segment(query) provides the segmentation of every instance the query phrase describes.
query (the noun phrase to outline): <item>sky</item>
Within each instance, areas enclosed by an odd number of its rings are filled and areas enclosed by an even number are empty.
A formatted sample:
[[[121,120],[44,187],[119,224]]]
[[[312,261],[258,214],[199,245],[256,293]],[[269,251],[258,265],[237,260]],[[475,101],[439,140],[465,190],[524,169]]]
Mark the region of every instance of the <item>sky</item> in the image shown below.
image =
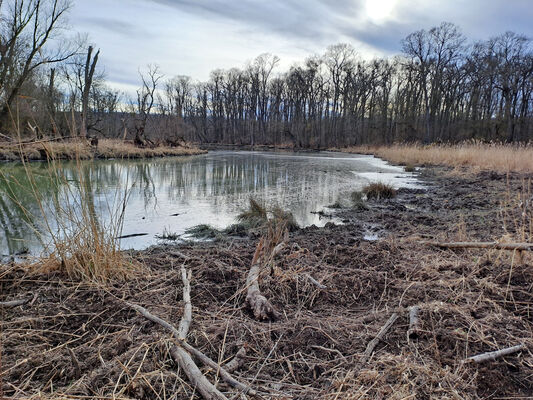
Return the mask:
[[[140,85],[139,70],[146,71],[149,64],[157,64],[166,78],[186,74],[195,80],[206,81],[211,70],[219,68],[243,67],[261,53],[273,53],[282,59],[276,70],[281,71],[313,54],[322,54],[329,45],[340,43],[350,43],[362,59],[401,53],[400,39],[419,29],[428,29],[445,21],[457,24],[471,41],[482,40],[509,30],[533,37],[533,0],[74,0],[70,15],[70,24],[76,31],[87,33],[90,42],[101,50],[99,64],[104,71],[109,84],[116,89],[131,93]]]

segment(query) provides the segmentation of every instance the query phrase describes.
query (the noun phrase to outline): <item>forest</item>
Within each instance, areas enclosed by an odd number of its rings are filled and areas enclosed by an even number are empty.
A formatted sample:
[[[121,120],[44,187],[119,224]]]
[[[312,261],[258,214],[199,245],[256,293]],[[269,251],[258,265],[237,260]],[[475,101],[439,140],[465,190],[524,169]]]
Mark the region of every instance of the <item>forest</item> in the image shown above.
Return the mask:
[[[326,148],[370,144],[412,143],[454,143],[470,140],[485,142],[529,142],[533,137],[533,53],[530,37],[509,31],[476,43],[468,40],[458,26],[448,22],[398,38],[398,52],[396,56],[371,59],[362,58],[353,45],[345,43],[332,45],[319,55],[313,55],[284,71],[280,70],[278,57],[268,53],[262,54],[240,67],[212,70],[209,80],[202,82],[185,75],[164,76],[156,64],[139,68],[139,88],[134,95],[120,92],[107,83],[97,44],[80,34],[73,41],[71,29],[66,29],[72,3],[67,0],[0,0],[1,21],[0,36],[0,140],[9,140],[19,135],[23,137],[93,137],[129,140],[140,146],[188,142],[243,145],[285,145],[297,148]]]

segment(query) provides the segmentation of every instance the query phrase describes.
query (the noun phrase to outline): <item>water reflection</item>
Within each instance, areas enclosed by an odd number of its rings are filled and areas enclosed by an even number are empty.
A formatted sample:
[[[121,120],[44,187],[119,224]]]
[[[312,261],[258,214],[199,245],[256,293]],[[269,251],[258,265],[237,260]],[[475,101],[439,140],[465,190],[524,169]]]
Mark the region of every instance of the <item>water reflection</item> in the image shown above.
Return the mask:
[[[400,168],[389,166],[373,157],[348,155],[333,153],[301,154],[279,153],[214,151],[202,156],[129,161],[115,160],[84,162],[82,168],[84,179],[90,186],[85,191],[91,198],[84,202],[94,209],[94,213],[105,219],[121,194],[130,189],[124,221],[123,235],[147,232],[146,236],[121,240],[123,247],[141,248],[157,242],[155,235],[165,230],[182,234],[188,227],[205,223],[222,228],[234,222],[235,217],[247,203],[249,197],[253,196],[271,205],[278,205],[291,211],[300,225],[324,225],[327,221],[311,211],[318,211],[340,199],[347,199],[350,192],[359,188],[367,181],[370,174],[376,174],[378,181],[380,173],[397,184],[409,184],[408,174],[404,174]],[[43,231],[39,205],[29,193],[24,170],[20,164],[2,164],[0,168],[0,247],[2,254],[13,254],[25,247],[36,253],[42,246],[34,229]],[[48,203],[60,202],[60,189],[51,183],[50,168],[46,163],[31,164],[37,187]],[[61,171],[71,182],[79,182],[78,171],[74,163],[61,163]],[[46,210],[53,221],[53,206]],[[12,198],[21,200],[20,206],[14,205]],[[9,186],[6,180],[20,183]]]

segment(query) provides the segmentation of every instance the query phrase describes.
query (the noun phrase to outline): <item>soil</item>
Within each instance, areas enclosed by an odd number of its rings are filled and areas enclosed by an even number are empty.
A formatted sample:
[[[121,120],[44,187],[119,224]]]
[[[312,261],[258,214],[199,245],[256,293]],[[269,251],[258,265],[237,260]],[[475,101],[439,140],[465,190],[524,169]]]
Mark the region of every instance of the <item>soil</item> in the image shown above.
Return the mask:
[[[424,189],[401,189],[393,200],[369,201],[366,208],[336,210],[346,224],[304,228],[290,234],[287,246],[261,276],[260,289],[282,315],[278,321],[263,322],[255,320],[246,305],[246,278],[258,241],[257,232],[245,238],[227,237],[219,241],[154,247],[130,254],[144,266],[143,274],[131,280],[104,285],[70,281],[58,272],[34,275],[19,265],[4,265],[0,271],[1,301],[31,297],[25,305],[2,309],[2,338],[1,380],[5,397],[184,399],[199,398],[182,371],[173,362],[168,352],[172,343],[168,333],[125,305],[123,300],[140,305],[177,327],[183,309],[180,267],[183,263],[192,272],[191,291],[194,317],[187,341],[223,365],[244,346],[246,351],[245,363],[232,375],[259,391],[263,398],[290,399],[496,399],[533,397],[533,256],[493,250],[445,250],[423,244],[425,240],[449,241],[532,240],[522,228],[531,222],[531,201],[527,175],[459,171],[443,168],[425,168],[418,173]],[[524,343],[526,350],[478,365],[467,361],[467,357]],[[362,356],[367,346],[395,311],[400,316],[366,361]],[[416,338],[407,339],[409,306],[420,306],[420,332]],[[229,398],[236,398],[237,393],[219,380],[215,371],[203,370]],[[320,288],[308,278],[312,277],[327,288]],[[379,240],[364,240],[375,234]]]

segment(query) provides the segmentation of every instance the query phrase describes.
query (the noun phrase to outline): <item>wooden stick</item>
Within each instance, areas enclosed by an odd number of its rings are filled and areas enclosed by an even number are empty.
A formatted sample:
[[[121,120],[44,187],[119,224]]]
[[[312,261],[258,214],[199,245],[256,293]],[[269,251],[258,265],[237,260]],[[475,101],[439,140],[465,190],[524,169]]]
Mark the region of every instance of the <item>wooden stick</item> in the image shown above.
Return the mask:
[[[31,300],[31,298],[28,298],[24,299],[20,299],[8,301],[0,302],[0,306],[3,307],[14,307],[25,304]]]
[[[398,317],[398,313],[393,313],[391,316],[379,332],[376,337],[369,342],[363,355],[361,362],[365,362],[369,359],[380,340],[382,340],[386,334],[392,326]]]
[[[500,350],[489,352],[484,353],[467,358],[466,361],[470,361],[476,363],[481,363],[487,361],[491,361],[504,356],[518,352],[522,350],[526,350],[526,346],[524,344],[520,344],[512,347],[506,348]]]
[[[227,398],[206,378],[192,359],[190,354],[182,346],[173,346],[170,351],[172,357],[179,366],[183,369],[189,380],[200,393],[205,400],[227,400]],[[185,342],[192,319],[192,308],[190,294],[190,283],[184,266],[182,265],[181,270],[183,285],[183,292],[184,310],[177,333],[180,340]]]
[[[419,320],[419,316],[420,308],[417,306],[413,306],[409,308],[409,328],[407,332],[407,341],[409,342],[410,339],[418,337],[418,336],[420,332]]]
[[[262,258],[261,253],[264,252],[264,241],[262,238],[257,246],[247,278],[246,282],[247,286],[247,292],[246,301],[252,310],[255,318],[261,320],[267,320],[274,321],[280,318],[280,314],[275,309],[265,296],[261,293],[258,282]],[[271,253],[270,257],[272,257],[284,248],[278,244]]]
[[[493,249],[514,250],[529,251],[533,251],[533,243],[510,243],[488,242],[447,242],[443,243],[435,242],[421,242],[422,244],[444,248],[486,248]]]
[[[180,338],[178,329],[162,319],[152,314],[142,306],[136,305],[131,303],[125,302],[125,304],[134,309],[146,318],[170,331],[178,342],[178,344],[198,359],[204,364],[219,372],[222,379],[230,386],[250,395],[254,395],[257,393],[248,386],[236,380],[223,368],[221,366],[199,350],[192,346],[184,340]]]

